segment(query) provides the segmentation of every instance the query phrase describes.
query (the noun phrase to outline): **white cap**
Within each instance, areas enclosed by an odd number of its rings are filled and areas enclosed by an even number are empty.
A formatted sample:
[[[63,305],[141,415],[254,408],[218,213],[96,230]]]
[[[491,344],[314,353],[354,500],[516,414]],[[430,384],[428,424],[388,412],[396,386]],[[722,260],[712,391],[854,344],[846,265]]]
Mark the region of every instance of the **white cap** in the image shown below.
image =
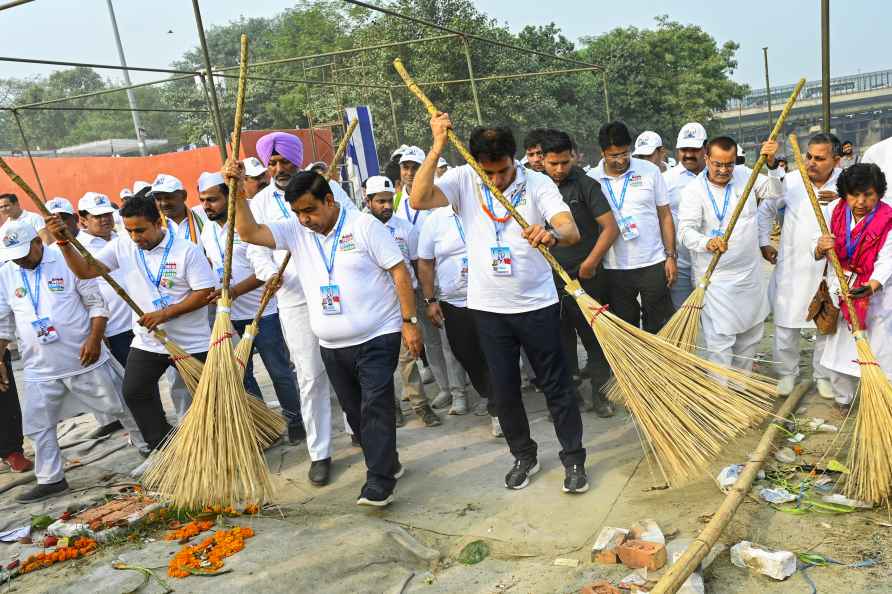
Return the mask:
[[[119,196],[120,198],[125,200],[133,196],[133,192],[128,188],[125,187],[120,191]]]
[[[78,211],[85,211],[91,215],[97,216],[114,212],[115,210],[112,206],[108,197],[104,194],[93,192],[88,192],[78,201]]]
[[[745,155],[746,155],[744,150],[740,144],[737,144],[737,156],[740,157],[745,157]]]
[[[248,157],[243,162],[245,169],[245,175],[249,177],[256,177],[261,175],[267,171],[267,169],[257,157]]]
[[[157,176],[153,182],[149,194],[153,194],[157,192],[168,193],[172,193],[180,190],[184,190],[184,186],[180,180],[174,176],[162,173]]]
[[[311,171],[320,167],[323,171],[327,171],[328,167],[327,163],[323,161],[316,161],[308,164],[303,170],[306,171]]]
[[[398,156],[402,156],[407,149],[411,148],[407,145],[404,144],[392,152],[391,156],[391,160]]]
[[[137,194],[142,190],[146,188],[150,188],[152,185],[147,182],[139,180],[139,181],[134,182],[133,190],[133,194]]]
[[[663,146],[662,138],[656,132],[650,131],[643,131],[637,138],[635,142],[635,146],[633,151],[633,155],[637,155],[648,156],[653,154],[655,150]]]
[[[444,167],[444,166],[448,167],[449,163],[442,157],[441,156],[438,160],[437,164],[437,168]]]
[[[414,162],[420,165],[424,162],[426,155],[422,149],[416,146],[411,146],[406,148],[406,149],[402,154],[399,161],[400,164],[407,162]]]
[[[367,196],[370,196],[382,192],[389,192],[394,193],[395,189],[392,182],[388,177],[382,176],[372,176],[367,179],[365,191]]]
[[[69,200],[61,197],[55,197],[47,202],[46,206],[49,211],[54,214],[59,213],[64,213],[74,215],[75,213],[72,205]]]
[[[198,179],[198,191],[203,192],[212,187],[225,184],[225,180],[223,176],[220,172],[202,172]]]
[[[691,122],[684,125],[679,131],[676,144],[676,149],[689,148],[693,148],[697,149],[702,148],[707,139],[707,133],[705,129],[700,123],[695,122]]]
[[[30,223],[20,219],[14,220],[10,218],[0,229],[0,260],[13,260],[25,257],[30,251],[30,245],[32,240],[38,236],[37,231]]]

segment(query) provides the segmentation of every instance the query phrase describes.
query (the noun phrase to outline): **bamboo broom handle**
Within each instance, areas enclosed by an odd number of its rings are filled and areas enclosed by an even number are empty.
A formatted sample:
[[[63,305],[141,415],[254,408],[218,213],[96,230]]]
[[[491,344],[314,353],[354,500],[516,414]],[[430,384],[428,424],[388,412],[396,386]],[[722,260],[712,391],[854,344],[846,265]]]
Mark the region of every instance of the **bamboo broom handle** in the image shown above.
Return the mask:
[[[449,140],[466,161],[474,170],[495,197],[503,206],[522,229],[526,229],[529,225],[518,211],[512,205],[492,182],[451,128],[448,132]],[[395,68],[407,87],[423,104],[431,116],[437,115],[439,111],[415,82],[398,57],[393,63]],[[540,244],[538,250],[558,275],[567,283],[573,282],[571,278],[546,247]]]
[[[814,212],[823,235],[831,235],[819,203],[814,192],[813,186],[808,177],[806,166],[802,157],[796,134],[791,134],[789,138],[800,174]],[[849,294],[849,286],[835,250],[828,252],[830,261],[837,276],[843,298],[849,311],[853,334],[861,332],[860,322]]]
[[[763,435],[756,449],[750,457],[740,476],[708,524],[674,564],[669,569],[651,591],[651,594],[674,594],[697,568],[716,542],[749,492],[751,487],[764,463],[770,454],[774,439],[780,430],[780,425],[772,422]],[[799,384],[787,398],[776,414],[776,418],[783,419],[792,414],[803,396],[811,386],[810,380]]]
[[[248,38],[246,34],[242,34],[240,40],[240,55],[239,74],[231,153],[231,158],[237,161],[239,156],[241,131],[244,111],[247,77],[248,51]],[[222,298],[227,305],[230,301],[230,288],[234,242],[234,224],[236,207],[235,203],[238,179],[230,179],[228,183],[227,244],[224,265],[224,273],[222,281]]]
[[[726,229],[722,239],[727,244],[757,179],[760,172],[766,162],[766,158],[760,155],[745,186]],[[776,122],[769,136],[768,141],[776,140],[780,133],[783,125],[789,115],[806,80],[802,78],[795,86]],[[704,278],[708,280],[716,268],[723,253],[717,251],[712,258],[705,274]]]

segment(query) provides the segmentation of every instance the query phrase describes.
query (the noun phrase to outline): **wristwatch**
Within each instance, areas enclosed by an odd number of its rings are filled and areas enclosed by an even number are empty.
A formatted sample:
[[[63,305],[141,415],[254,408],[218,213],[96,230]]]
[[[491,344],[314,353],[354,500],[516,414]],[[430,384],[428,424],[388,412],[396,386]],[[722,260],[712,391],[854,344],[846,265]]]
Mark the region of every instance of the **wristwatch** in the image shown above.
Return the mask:
[[[548,233],[552,235],[554,237],[555,241],[556,244],[560,242],[561,238],[561,237],[557,230],[553,229],[554,228],[550,228],[546,230],[548,231]]]
[[[438,299],[435,297],[432,297],[428,298],[424,298],[424,303],[427,305],[435,304],[438,303]]]
[[[664,252],[667,258],[677,259],[677,252],[674,251],[664,250]]]
[[[417,325],[418,323],[418,319],[416,316],[412,316],[408,318],[402,318],[403,322],[408,324]]]

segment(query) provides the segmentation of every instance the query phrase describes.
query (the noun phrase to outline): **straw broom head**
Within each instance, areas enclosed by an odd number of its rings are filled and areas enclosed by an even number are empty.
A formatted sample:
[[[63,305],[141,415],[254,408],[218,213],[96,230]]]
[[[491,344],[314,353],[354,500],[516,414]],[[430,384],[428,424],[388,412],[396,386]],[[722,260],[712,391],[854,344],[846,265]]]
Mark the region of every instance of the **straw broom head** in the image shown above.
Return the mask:
[[[718,454],[720,447],[765,416],[776,389],[772,383],[703,360],[620,320],[588,295],[565,271],[545,247],[539,246],[540,253],[565,282],[565,290],[572,295],[593,328],[625,396],[625,400],[652,451],[657,454],[661,470],[671,484],[678,484],[704,472],[708,462]],[[528,224],[495,186],[451,129],[448,134],[450,141],[521,227]],[[397,58],[393,64],[411,92],[420,99],[431,115],[439,113]]]
[[[847,278],[835,251],[831,250],[828,254],[839,283],[845,307],[849,310],[853,336],[856,344],[857,357],[861,375],[856,399],[859,407],[849,453],[849,466],[852,472],[845,485],[845,494],[856,499],[876,503],[887,502],[892,494],[892,386],[879,364],[862,329],[850,295]],[[822,233],[827,236],[831,234],[812,186],[808,180],[806,167],[795,134],[791,134],[789,140],[801,176]]]

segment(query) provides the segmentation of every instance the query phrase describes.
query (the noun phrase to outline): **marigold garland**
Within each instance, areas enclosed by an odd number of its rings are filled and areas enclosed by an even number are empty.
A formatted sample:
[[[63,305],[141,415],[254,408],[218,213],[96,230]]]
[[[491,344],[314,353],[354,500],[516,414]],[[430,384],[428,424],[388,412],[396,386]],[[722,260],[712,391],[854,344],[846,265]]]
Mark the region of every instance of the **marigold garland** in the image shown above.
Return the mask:
[[[183,578],[193,574],[214,573],[222,568],[224,559],[244,549],[246,539],[254,536],[254,530],[248,527],[235,527],[229,530],[221,530],[194,546],[187,545],[180,549],[169,562],[168,575],[172,577]]]
[[[79,558],[83,557],[97,549],[97,542],[93,539],[86,537],[78,537],[68,546],[58,547],[51,552],[41,553],[29,556],[21,567],[21,573],[23,574],[48,567],[60,562]]]
[[[165,540],[172,541],[188,540],[202,532],[210,530],[214,525],[214,521],[192,521],[177,529],[171,530],[164,536]]]

